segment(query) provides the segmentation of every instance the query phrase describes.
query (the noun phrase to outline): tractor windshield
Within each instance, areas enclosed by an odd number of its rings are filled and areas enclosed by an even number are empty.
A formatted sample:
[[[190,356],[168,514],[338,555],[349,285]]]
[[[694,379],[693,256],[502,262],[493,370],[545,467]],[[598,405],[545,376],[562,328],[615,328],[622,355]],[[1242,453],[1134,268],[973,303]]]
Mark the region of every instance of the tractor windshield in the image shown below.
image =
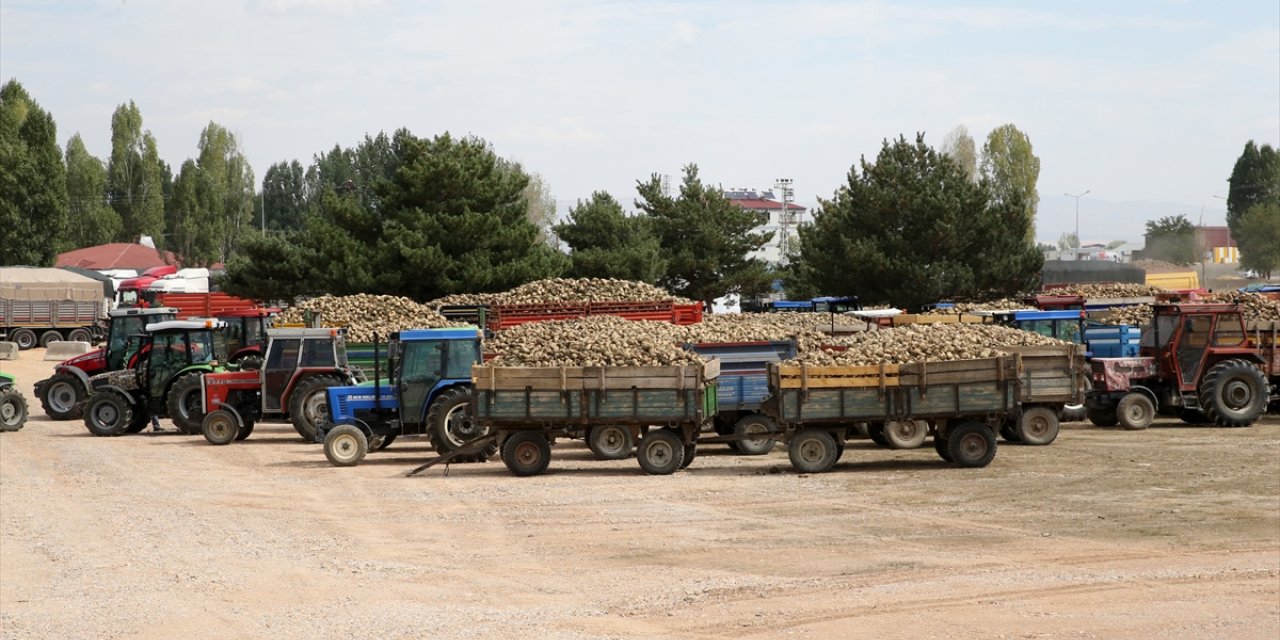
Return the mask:
[[[1140,345],[1144,347],[1162,348],[1168,345],[1177,329],[1179,322],[1179,315],[1157,315],[1151,325],[1143,330]]]
[[[131,355],[129,348],[129,337],[142,333],[145,324],[153,322],[159,322],[176,319],[176,314],[158,314],[118,316],[111,318],[109,335],[106,347],[107,365],[107,370],[118,370],[126,367],[127,356]]]

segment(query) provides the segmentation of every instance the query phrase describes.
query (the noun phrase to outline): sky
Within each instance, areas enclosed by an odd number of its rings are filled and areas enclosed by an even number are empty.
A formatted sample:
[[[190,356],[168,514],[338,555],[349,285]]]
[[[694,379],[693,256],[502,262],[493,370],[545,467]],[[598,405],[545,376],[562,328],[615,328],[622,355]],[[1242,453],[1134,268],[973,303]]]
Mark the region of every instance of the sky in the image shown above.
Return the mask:
[[[172,168],[195,156],[200,131],[212,120],[236,134],[259,182],[271,164],[357,144],[365,135],[405,128],[420,136],[477,135],[545,180],[563,210],[595,191],[608,191],[631,209],[637,181],[659,173],[678,181],[685,164],[698,164],[703,181],[725,187],[770,188],[779,177],[792,179],[797,203],[812,207],[838,189],[860,158],[874,159],[884,140],[921,133],[935,147],[959,124],[979,142],[995,127],[1011,122],[1028,135],[1041,162],[1037,238],[1048,243],[1075,229],[1077,193],[1082,240],[1140,239],[1146,221],[1178,213],[1205,224],[1224,224],[1228,177],[1247,140],[1280,146],[1280,1],[1172,0],[989,2],[688,1],[572,0],[398,2],[390,0],[121,0],[48,2],[0,0],[0,82],[16,78],[57,121],[60,144],[78,132],[93,155],[110,155],[110,119],[117,105],[133,100]]]

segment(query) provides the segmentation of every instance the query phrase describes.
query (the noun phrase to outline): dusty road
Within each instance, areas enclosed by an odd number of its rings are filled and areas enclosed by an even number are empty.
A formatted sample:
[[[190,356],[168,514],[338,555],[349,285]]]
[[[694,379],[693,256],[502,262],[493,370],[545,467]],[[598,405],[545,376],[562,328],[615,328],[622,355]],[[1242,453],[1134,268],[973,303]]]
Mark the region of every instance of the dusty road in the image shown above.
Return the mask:
[[[1163,421],[1144,433],[1068,425],[1052,447],[1002,446],[990,468],[964,471],[944,464],[931,449],[895,452],[853,442],[834,472],[807,477],[792,472],[780,447],[767,457],[739,458],[706,446],[689,470],[665,478],[642,475],[634,461],[598,462],[578,443],[557,444],[546,476],[514,479],[498,461],[402,477],[429,454],[424,442],[401,440],[353,469],[331,468],[318,446],[302,443],[288,425],[261,424],[249,440],[220,448],[173,433],[95,439],[77,422],[47,421],[30,388],[52,368],[36,349],[0,366],[16,376],[33,409],[25,430],[0,435],[0,638],[19,638],[1232,638],[1280,638],[1280,422],[1274,416],[1251,428],[1228,430]]]

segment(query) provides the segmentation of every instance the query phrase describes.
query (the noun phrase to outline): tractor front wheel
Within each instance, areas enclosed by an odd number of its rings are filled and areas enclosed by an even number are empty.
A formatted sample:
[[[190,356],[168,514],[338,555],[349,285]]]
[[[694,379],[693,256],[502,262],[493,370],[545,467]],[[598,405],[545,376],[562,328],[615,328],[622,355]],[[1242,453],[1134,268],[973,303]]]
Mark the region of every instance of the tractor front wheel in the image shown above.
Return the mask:
[[[112,437],[124,434],[134,420],[134,413],[137,409],[122,395],[114,391],[99,391],[90,396],[84,408],[84,422],[86,427],[93,435],[103,437]]]
[[[208,443],[216,445],[226,445],[236,440],[240,428],[235,417],[230,411],[219,409],[207,414],[202,421],[202,432]]]
[[[327,459],[335,466],[355,466],[364,458],[368,451],[368,441],[364,432],[352,425],[338,425],[327,433],[324,443],[324,451]]]

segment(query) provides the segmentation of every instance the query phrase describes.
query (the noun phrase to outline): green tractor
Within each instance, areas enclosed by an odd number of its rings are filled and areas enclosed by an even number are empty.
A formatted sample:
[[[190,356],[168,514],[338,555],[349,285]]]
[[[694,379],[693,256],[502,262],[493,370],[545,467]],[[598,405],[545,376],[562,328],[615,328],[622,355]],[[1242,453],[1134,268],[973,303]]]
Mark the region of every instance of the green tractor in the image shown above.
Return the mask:
[[[220,363],[225,361],[227,348],[222,334],[223,322],[206,319],[157,322],[145,326],[146,332],[130,337],[130,351],[139,355],[132,368],[101,374],[90,379],[90,395],[84,406],[84,422],[88,431],[97,436],[115,436],[143,431],[153,417],[170,417],[181,432],[188,434],[200,434],[203,415],[202,375],[206,373],[221,371]]]
[[[24,426],[27,416],[27,406],[25,398],[16,388],[15,379],[12,375],[0,373],[0,432],[18,431]]]

